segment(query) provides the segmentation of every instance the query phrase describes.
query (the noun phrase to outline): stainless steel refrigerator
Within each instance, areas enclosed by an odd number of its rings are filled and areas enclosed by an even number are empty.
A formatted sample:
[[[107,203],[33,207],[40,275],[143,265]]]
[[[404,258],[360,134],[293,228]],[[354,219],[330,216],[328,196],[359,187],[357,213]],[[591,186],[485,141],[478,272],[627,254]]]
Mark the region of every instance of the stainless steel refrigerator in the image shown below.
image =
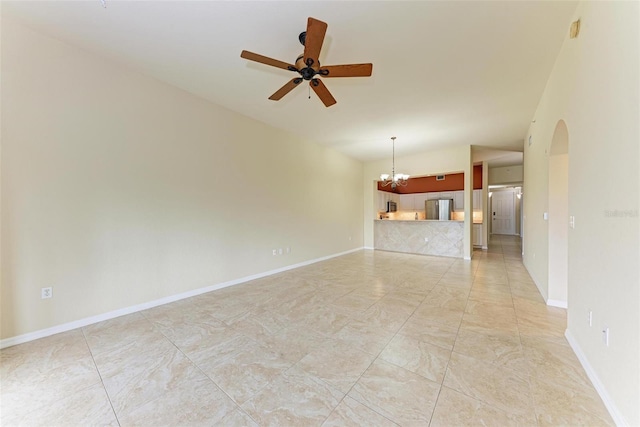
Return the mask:
[[[425,216],[427,220],[451,220],[452,216],[453,206],[453,199],[439,199],[437,200],[429,200],[425,201]]]

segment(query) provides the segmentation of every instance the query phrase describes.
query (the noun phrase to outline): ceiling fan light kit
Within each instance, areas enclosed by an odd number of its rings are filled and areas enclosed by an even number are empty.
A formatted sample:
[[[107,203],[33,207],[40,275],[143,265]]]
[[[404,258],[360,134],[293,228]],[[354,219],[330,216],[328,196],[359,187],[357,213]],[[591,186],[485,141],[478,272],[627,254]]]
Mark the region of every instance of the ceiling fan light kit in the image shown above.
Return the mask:
[[[241,58],[299,73],[300,77],[295,77],[270,96],[270,100],[279,100],[305,80],[309,81],[310,86],[327,108],[337,102],[319,77],[327,78],[338,77],[369,77],[372,73],[372,63],[322,66],[319,61],[319,56],[327,29],[327,24],[319,20],[309,17],[306,31],[301,33],[298,38],[300,42],[304,47],[304,52],[295,60],[295,65],[243,50],[241,54]]]
[[[395,144],[396,136],[391,137],[392,143],[392,171],[391,175],[387,174],[381,174],[380,177],[382,188],[391,185],[392,192],[396,190],[398,186],[407,186],[410,175],[398,173],[395,173]]]

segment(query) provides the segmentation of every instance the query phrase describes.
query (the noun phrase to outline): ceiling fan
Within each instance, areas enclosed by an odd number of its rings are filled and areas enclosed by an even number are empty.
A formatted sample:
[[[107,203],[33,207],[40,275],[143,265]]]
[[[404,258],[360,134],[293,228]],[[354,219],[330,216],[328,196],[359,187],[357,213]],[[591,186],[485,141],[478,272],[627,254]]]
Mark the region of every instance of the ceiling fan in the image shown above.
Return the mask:
[[[372,63],[321,66],[318,58],[324,39],[328,24],[309,16],[306,31],[299,34],[299,41],[304,47],[304,52],[296,60],[294,65],[244,50],[240,53],[242,58],[291,71],[297,72],[300,76],[292,79],[269,97],[270,100],[279,100],[305,80],[309,81],[310,86],[327,108],[337,102],[323,83],[318,77],[328,78],[341,77],[369,77],[372,73]]]

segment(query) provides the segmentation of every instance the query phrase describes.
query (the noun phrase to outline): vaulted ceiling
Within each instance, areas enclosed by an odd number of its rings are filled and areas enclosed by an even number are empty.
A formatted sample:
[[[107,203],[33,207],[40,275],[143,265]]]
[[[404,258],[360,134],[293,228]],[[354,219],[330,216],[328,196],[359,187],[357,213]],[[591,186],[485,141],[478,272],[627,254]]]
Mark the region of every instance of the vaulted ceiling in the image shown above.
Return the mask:
[[[2,14],[12,16],[36,30],[108,58],[242,114],[332,147],[365,162],[390,156],[390,136],[397,136],[396,155],[403,155],[459,144],[473,144],[503,150],[523,151],[523,139],[571,21],[577,3],[557,1],[373,1],[274,2],[217,1],[104,1],[92,1],[3,2]],[[304,84],[277,102],[266,99],[293,76],[291,72],[240,59],[240,52],[244,49],[291,63],[304,49],[297,40],[309,16],[325,21],[329,24],[319,62],[326,65],[373,62],[372,78],[341,78],[323,80],[339,103],[327,109]]]

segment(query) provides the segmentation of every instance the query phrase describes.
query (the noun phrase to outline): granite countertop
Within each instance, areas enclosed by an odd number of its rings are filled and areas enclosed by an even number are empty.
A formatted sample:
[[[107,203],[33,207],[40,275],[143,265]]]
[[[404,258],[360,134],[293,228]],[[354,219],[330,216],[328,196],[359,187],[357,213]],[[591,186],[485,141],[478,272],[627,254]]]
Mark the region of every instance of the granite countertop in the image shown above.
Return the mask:
[[[418,220],[412,219],[408,220],[394,219],[381,219],[375,218],[374,221],[398,222],[450,222],[462,222],[464,221],[450,220]]]
[[[394,219],[383,219],[375,218],[374,221],[378,221],[397,222],[461,222],[459,223],[465,222],[462,220],[418,220],[412,219],[408,220]],[[473,224],[481,224],[484,222],[480,221],[473,221]]]

